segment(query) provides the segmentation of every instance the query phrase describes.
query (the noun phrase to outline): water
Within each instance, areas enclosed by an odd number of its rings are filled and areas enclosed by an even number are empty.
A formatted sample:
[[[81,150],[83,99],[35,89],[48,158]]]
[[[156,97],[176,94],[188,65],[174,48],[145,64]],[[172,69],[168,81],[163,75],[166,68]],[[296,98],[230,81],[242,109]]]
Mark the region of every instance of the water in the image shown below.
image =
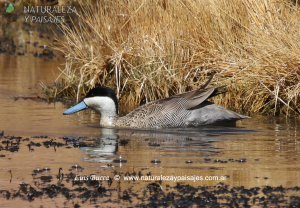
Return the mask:
[[[73,117],[68,117],[61,115],[65,108],[63,104],[59,102],[55,103],[50,103],[32,100],[26,98],[35,97],[41,93],[40,82],[51,84],[55,80],[59,73],[58,67],[63,63],[55,60],[40,59],[32,57],[31,55],[25,56],[9,56],[1,53],[0,60],[0,97],[1,107],[0,114],[2,118],[0,121],[0,128],[5,130],[6,134],[17,135],[29,135],[27,136],[42,135],[79,135],[83,132],[88,131],[86,128],[86,122],[90,123],[87,117],[92,117],[89,115],[79,118]],[[89,135],[90,131],[86,133]]]
[[[9,199],[1,199],[1,207],[12,207],[17,204],[25,206],[37,206],[46,203],[50,206],[64,203],[64,206],[74,206],[80,204],[93,207],[100,203],[104,205],[118,207],[119,203],[125,206],[152,203],[153,193],[159,193],[164,196],[169,192],[179,193],[175,187],[178,181],[170,180],[165,180],[160,183],[156,181],[127,181],[122,177],[129,176],[174,176],[181,177],[181,183],[196,187],[213,187],[222,186],[251,188],[256,187],[276,187],[281,186],[287,189],[284,193],[286,202],[276,202],[276,204],[285,205],[293,200],[292,195],[299,195],[299,191],[290,193],[293,187],[300,186],[300,139],[299,134],[300,124],[299,119],[291,119],[256,116],[250,119],[241,121],[234,127],[209,126],[193,129],[145,130],[98,128],[99,116],[91,111],[83,111],[70,116],[63,116],[62,112],[68,107],[61,103],[50,103],[24,98],[33,97],[40,93],[39,82],[51,83],[59,73],[58,66],[62,63],[54,60],[48,61],[27,56],[18,57],[0,54],[0,132],[4,130],[4,135],[0,140],[0,182],[1,186],[0,197]],[[112,183],[106,181],[94,184],[85,181],[84,177],[92,174],[101,177],[112,177]],[[186,180],[187,176],[211,177],[217,176],[219,180]],[[82,188],[97,188],[98,197],[88,195],[88,191],[74,189],[78,186]],[[24,188],[24,183],[41,192],[41,197],[29,188]],[[64,172],[64,178],[59,181],[59,171],[60,167]],[[53,191],[54,185],[62,188],[62,184],[69,192],[57,188]],[[264,191],[257,196],[267,195]],[[75,180],[76,175],[80,178],[79,182]],[[157,196],[156,201],[164,201]],[[9,191],[10,197],[3,190]],[[74,197],[68,198],[67,193]],[[103,186],[105,191],[99,191]],[[120,180],[113,179],[120,176]]]

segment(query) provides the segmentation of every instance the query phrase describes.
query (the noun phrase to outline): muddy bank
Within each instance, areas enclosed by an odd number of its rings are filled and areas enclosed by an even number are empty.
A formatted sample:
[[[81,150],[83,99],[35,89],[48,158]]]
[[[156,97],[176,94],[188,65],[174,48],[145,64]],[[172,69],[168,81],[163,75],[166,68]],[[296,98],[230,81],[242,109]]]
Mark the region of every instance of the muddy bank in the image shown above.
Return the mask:
[[[30,2],[16,1],[12,4],[5,2],[0,2],[0,10],[3,11],[0,16],[0,26],[2,29],[0,33],[0,53],[7,53],[11,55],[16,55],[20,56],[29,55],[39,58],[54,59],[52,58],[63,59],[62,54],[52,49],[56,46],[57,40],[62,34],[59,28],[59,22],[49,21],[45,22],[41,21],[59,17],[64,21],[69,22],[71,17],[74,16],[72,11],[68,13],[66,12],[62,13],[58,10],[49,10],[49,14],[40,8],[60,8],[69,6],[76,9],[72,2],[65,3],[67,2],[49,1],[38,1]],[[12,10],[6,10],[11,6]]]

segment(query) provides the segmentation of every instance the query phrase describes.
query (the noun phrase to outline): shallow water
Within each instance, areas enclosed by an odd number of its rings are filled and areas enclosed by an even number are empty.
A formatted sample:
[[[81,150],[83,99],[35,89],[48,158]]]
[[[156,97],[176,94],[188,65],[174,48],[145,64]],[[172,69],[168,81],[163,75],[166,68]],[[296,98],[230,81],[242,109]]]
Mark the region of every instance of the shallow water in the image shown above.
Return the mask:
[[[11,56],[4,54],[0,54],[0,114],[2,118],[0,121],[0,129],[5,130],[6,134],[13,135],[25,135],[29,136],[40,135],[80,135],[92,130],[85,129],[87,124],[90,124],[89,119],[93,117],[93,115],[66,117],[62,115],[62,113],[66,107],[60,102],[54,103],[50,103],[29,99],[35,97],[39,94],[41,94],[41,82],[48,84],[51,84],[59,74],[58,68],[62,63],[57,61],[54,59],[51,60],[35,58],[30,55],[26,56]]]
[[[143,130],[121,129],[111,129],[98,127],[99,116],[90,111],[85,111],[69,116],[63,116],[62,112],[68,107],[61,103],[50,103],[24,98],[36,96],[39,92],[39,81],[51,83],[59,73],[57,67],[60,63],[53,60],[49,61],[24,56],[18,57],[0,54],[0,132],[4,130],[4,135],[0,137],[0,182],[1,186],[0,195],[8,200],[0,199],[1,207],[12,207],[17,204],[34,207],[46,202],[49,207],[61,204],[68,207],[82,204],[93,207],[101,202],[103,206],[136,205],[153,205],[151,183],[157,184],[159,188],[154,191],[162,194],[172,191],[178,182],[195,187],[212,187],[222,186],[251,188],[256,187],[279,187],[290,188],[300,186],[300,139],[299,135],[300,127],[300,121],[295,119],[256,117],[238,122],[236,127],[209,126],[196,129]],[[99,177],[109,176],[112,180],[111,184],[106,181],[96,185],[98,189],[103,186],[106,191],[97,198],[88,195],[80,197],[83,192],[71,188],[77,187],[92,187],[81,176],[95,174]],[[127,175],[175,176],[180,177],[181,181],[169,180],[163,180],[159,182],[153,180],[137,181],[125,181]],[[68,198],[64,191],[49,191],[49,187],[53,188],[54,184],[72,189],[71,193],[77,196]],[[44,193],[40,196],[30,197],[33,191],[23,191],[21,183],[30,184],[31,187]],[[285,206],[291,202],[293,193],[284,192],[287,197],[286,202],[275,203]],[[64,171],[65,177],[61,181],[57,178],[59,167]],[[186,180],[191,176],[208,177],[207,180]],[[81,184],[74,183],[76,174],[80,179]],[[211,176],[217,176],[219,180],[211,180]],[[3,190],[11,192],[9,198]],[[264,190],[257,195],[267,195]],[[170,206],[177,206],[169,202],[165,202]],[[144,200],[141,196],[148,196]],[[298,190],[295,195],[300,195]],[[67,180],[67,174],[71,182]]]

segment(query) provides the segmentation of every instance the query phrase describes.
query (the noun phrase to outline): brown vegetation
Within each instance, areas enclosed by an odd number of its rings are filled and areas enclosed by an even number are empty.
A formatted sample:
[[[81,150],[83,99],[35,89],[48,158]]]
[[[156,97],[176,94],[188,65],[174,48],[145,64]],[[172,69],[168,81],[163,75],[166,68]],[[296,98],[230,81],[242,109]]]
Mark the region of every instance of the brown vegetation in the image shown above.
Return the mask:
[[[287,115],[300,107],[300,12],[299,7],[290,1],[260,0],[247,1],[241,0],[232,1],[228,0],[192,0],[106,1],[102,0],[89,5],[82,5],[77,21],[70,24],[65,24],[61,26],[65,36],[60,40],[58,49],[64,53],[66,58],[66,64],[59,79],[58,84],[53,90],[59,94],[80,98],[89,89],[98,84],[109,86],[115,89],[122,103],[130,109],[145,102],[198,88],[205,82],[210,74],[216,73],[215,77],[211,84],[216,86],[227,84],[227,93],[217,97],[214,101],[239,112],[268,114],[283,113]]]

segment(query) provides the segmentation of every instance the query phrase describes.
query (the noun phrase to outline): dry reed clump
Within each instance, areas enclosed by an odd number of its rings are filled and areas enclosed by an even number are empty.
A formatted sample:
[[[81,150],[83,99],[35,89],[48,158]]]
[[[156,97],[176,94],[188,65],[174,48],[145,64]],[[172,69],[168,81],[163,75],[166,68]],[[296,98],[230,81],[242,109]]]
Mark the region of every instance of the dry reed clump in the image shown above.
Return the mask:
[[[247,1],[241,0],[180,0],[108,1],[102,0],[82,6],[75,22],[61,25],[64,36],[60,40],[59,50],[65,54],[66,64],[60,79],[60,89],[56,90],[57,93],[79,98],[89,89],[98,84],[109,86],[115,89],[123,105],[130,109],[142,103],[200,87],[210,74],[217,73],[211,84],[216,85],[227,85],[227,93],[214,99],[218,103],[237,111],[248,113],[255,113],[272,114],[283,113],[287,115],[300,107],[300,9],[290,1],[260,0]]]

